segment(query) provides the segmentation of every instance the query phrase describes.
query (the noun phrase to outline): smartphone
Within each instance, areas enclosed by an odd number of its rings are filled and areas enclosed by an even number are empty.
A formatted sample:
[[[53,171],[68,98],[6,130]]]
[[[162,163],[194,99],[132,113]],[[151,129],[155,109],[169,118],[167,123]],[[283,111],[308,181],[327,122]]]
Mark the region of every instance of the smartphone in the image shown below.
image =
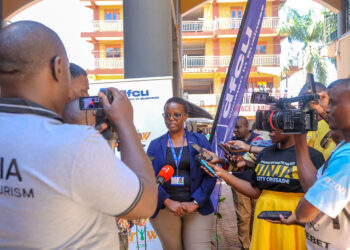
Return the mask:
[[[286,219],[293,213],[290,211],[262,211],[258,216],[259,219],[263,219],[276,220],[280,220],[279,214],[280,215],[281,215]]]
[[[211,155],[204,151],[202,149],[198,144],[193,144],[191,145],[194,150],[204,158],[204,160],[211,162],[210,161],[214,158]]]
[[[244,149],[230,145],[230,148],[233,150],[237,151],[241,151]]]
[[[102,104],[98,96],[92,96],[88,97],[81,97],[79,98],[79,102],[80,110],[92,110],[96,109],[103,108]]]
[[[221,148],[219,149],[222,149],[224,153],[232,157],[233,155],[230,151],[225,148],[227,147],[225,147],[223,142],[221,142],[217,145]]]

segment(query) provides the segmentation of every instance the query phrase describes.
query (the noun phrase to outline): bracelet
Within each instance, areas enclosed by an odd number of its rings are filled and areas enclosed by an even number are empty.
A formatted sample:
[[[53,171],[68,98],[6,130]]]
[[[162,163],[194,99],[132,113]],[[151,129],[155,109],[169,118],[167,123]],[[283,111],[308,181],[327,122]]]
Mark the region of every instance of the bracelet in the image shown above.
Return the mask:
[[[250,145],[248,152],[251,153],[251,150],[253,145]]]

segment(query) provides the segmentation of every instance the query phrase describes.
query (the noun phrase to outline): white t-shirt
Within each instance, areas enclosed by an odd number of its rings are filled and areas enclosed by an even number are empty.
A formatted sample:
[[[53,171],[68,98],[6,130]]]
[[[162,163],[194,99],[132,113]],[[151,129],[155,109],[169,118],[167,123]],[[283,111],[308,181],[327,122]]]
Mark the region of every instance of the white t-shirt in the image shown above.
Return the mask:
[[[305,195],[305,199],[322,212],[318,216],[313,222],[309,223],[305,226],[306,237],[306,241],[308,249],[334,249],[345,250],[350,249],[350,143],[341,146],[335,150],[328,163],[328,167],[323,171],[324,166],[318,170],[317,176],[317,180],[313,186],[308,191]],[[338,215],[339,229],[334,228],[334,224],[333,219],[337,217]]]
[[[0,113],[0,248],[9,249],[119,249],[118,233],[114,216],[127,212],[138,200],[142,191],[142,186],[138,178],[124,163],[117,159],[105,140],[98,132],[88,126],[68,125],[47,117],[29,114]]]

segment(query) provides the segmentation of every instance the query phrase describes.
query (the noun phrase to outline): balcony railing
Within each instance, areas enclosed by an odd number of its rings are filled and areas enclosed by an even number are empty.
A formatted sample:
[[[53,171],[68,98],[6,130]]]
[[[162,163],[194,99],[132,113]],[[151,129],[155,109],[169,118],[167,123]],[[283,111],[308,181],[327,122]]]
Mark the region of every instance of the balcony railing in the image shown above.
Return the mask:
[[[97,21],[93,21],[93,31],[96,32],[122,32],[123,30],[123,21],[121,20],[95,20]]]
[[[183,68],[199,68],[203,67],[207,68],[218,67],[228,67],[231,59],[231,56],[190,56],[184,55],[182,60]],[[272,54],[273,55],[255,55],[253,61],[253,66],[279,66],[280,64],[280,57],[281,56]]]
[[[229,29],[239,29],[240,26],[242,21],[242,18],[217,18],[216,21],[216,29],[226,30]],[[278,27],[279,25],[279,17],[266,17],[263,19],[262,28],[269,28],[273,29]]]
[[[122,58],[97,58],[99,59],[95,59],[95,68],[102,69],[123,69],[124,67],[124,59]]]
[[[197,32],[208,31],[233,29],[237,29],[241,26],[242,18],[218,18],[213,21],[208,20],[198,21],[183,21],[182,24],[182,31],[185,32]],[[262,28],[269,28],[274,29],[278,27],[279,25],[279,17],[265,17],[262,24]]]

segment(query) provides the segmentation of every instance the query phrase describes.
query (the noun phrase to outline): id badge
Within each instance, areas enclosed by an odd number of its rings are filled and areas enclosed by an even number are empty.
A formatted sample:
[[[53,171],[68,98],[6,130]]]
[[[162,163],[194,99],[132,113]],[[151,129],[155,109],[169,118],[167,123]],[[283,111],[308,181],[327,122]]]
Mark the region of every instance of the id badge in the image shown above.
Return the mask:
[[[183,186],[184,184],[184,177],[182,176],[175,176],[171,177],[171,185],[176,186]]]

